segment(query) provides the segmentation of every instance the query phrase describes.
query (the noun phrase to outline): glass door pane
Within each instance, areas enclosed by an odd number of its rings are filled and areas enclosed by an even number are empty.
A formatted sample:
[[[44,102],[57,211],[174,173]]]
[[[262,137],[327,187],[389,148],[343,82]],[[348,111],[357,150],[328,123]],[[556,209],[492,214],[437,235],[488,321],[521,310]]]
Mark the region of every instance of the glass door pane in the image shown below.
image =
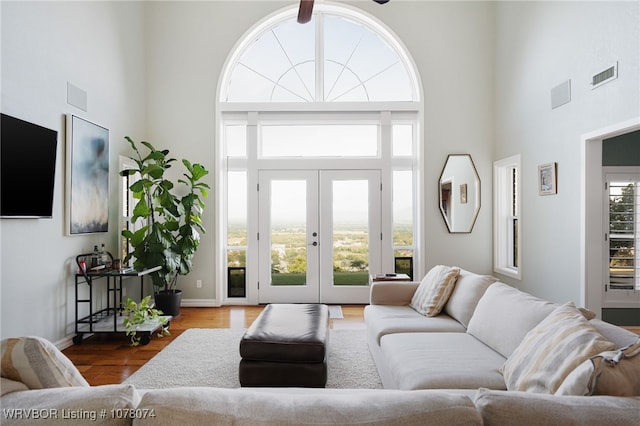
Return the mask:
[[[319,297],[318,254],[318,172],[314,170],[310,171],[283,171],[259,171],[259,237],[259,303],[276,303],[317,302]]]
[[[333,285],[367,285],[369,280],[369,215],[368,209],[369,205],[368,180],[334,180],[332,183],[333,225],[332,241],[333,245]]]
[[[307,231],[306,214],[306,180],[272,180],[271,185],[271,220],[270,233],[271,246],[270,250],[271,268],[271,285],[305,285],[307,269],[307,246],[306,239]]]

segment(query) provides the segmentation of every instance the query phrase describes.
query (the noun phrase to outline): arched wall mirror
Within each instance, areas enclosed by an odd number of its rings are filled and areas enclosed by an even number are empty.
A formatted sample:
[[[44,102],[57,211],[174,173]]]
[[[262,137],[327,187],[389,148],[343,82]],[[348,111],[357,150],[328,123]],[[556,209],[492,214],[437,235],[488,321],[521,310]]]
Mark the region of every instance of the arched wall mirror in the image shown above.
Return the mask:
[[[445,222],[450,233],[471,233],[480,209],[480,179],[470,154],[450,154],[447,158],[439,180],[439,206]]]

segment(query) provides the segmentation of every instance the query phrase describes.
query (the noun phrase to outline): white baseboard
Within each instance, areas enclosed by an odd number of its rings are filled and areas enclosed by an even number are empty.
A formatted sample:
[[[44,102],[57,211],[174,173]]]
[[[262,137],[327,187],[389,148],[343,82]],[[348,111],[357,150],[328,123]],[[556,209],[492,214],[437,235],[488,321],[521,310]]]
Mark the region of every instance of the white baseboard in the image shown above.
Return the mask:
[[[181,307],[219,307],[221,306],[217,299],[182,299],[181,303]]]
[[[76,334],[73,334],[55,342],[54,343],[54,344],[58,349],[62,351],[63,350],[74,345],[73,339],[75,335]],[[84,337],[92,335],[87,333]]]

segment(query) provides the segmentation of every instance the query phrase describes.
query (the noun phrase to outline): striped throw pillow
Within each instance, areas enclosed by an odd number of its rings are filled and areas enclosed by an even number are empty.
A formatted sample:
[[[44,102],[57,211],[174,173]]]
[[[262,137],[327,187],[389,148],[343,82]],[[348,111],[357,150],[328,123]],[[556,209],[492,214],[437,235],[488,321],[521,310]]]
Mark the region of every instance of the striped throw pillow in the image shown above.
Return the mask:
[[[501,369],[508,390],[523,391],[554,394],[568,375],[579,365],[592,356],[615,348],[614,344],[606,340],[585,318],[573,303],[568,303],[557,308],[529,332],[507,360]]]
[[[37,389],[75,386],[90,386],[69,359],[54,345],[45,339],[38,337],[4,338],[0,343],[1,369],[0,373],[2,377],[23,383],[30,389]]]
[[[441,265],[437,265],[432,268],[422,280],[412,298],[410,305],[413,309],[422,314],[428,316],[435,316],[439,314],[447,302],[455,286],[456,281],[460,273],[459,267],[452,267]]]

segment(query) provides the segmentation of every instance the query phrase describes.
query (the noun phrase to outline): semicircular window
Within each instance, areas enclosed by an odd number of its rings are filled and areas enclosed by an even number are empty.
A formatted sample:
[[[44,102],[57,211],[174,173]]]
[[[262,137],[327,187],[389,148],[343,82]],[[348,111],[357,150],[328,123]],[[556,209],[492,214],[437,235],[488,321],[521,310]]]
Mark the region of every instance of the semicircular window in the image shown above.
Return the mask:
[[[357,16],[351,10],[347,17],[344,9],[334,10],[326,6],[317,8],[312,20],[306,24],[298,24],[292,9],[276,22],[268,21],[247,37],[232,61],[221,98],[222,102],[365,102],[388,101],[418,101],[416,80],[410,71],[412,67],[402,48],[392,35],[380,25],[371,20]]]

